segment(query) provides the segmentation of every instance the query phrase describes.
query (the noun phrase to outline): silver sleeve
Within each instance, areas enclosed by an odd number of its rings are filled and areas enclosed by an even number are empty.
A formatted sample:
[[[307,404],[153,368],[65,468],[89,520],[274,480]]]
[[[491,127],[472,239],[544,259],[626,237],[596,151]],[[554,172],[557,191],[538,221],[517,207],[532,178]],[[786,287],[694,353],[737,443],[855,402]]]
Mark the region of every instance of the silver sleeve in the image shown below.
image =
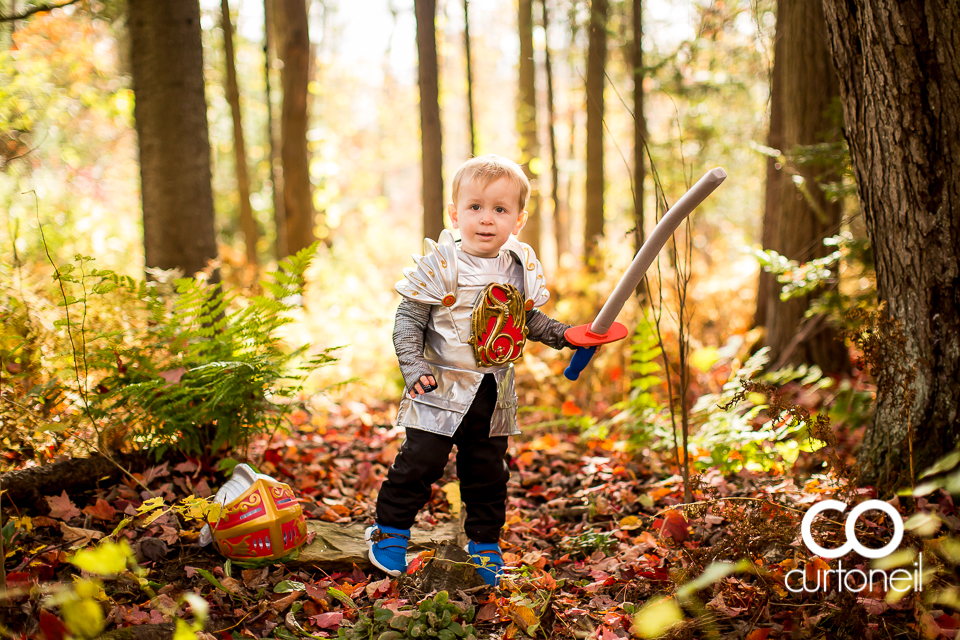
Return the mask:
[[[528,328],[528,339],[540,342],[558,350],[565,348],[577,348],[564,338],[564,332],[571,326],[553,319],[538,310],[534,309],[527,312],[526,317],[526,324]]]
[[[431,305],[417,302],[404,298],[397,310],[393,335],[393,342],[407,390],[413,387],[422,375],[433,376],[432,371],[423,356],[426,329],[431,311]]]

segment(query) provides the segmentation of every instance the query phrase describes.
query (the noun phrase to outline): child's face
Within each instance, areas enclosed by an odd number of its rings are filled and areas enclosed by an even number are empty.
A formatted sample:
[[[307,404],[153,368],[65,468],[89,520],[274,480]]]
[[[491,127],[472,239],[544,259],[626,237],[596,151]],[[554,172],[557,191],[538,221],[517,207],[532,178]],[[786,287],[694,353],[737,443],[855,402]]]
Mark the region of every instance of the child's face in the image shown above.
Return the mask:
[[[527,212],[520,209],[520,195],[518,187],[505,175],[484,186],[480,181],[473,179],[461,185],[457,201],[448,205],[448,209],[454,228],[460,230],[462,239],[461,248],[473,256],[489,258],[496,257],[509,236],[518,234],[526,221]]]

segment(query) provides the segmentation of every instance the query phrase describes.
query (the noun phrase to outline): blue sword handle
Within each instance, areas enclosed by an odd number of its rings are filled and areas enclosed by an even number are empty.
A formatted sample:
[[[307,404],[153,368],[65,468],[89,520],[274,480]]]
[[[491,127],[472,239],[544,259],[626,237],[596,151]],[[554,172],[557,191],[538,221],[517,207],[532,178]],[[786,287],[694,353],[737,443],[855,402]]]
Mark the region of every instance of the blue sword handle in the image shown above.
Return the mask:
[[[578,347],[576,352],[572,357],[569,365],[564,372],[564,376],[570,380],[577,380],[583,369],[588,365],[598,347],[594,346],[592,347]]]

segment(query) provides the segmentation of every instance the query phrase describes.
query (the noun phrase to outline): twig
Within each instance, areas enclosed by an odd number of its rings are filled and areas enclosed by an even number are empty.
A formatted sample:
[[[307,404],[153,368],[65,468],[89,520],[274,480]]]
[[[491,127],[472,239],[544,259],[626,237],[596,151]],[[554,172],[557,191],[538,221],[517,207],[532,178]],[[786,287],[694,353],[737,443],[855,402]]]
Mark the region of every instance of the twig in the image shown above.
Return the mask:
[[[11,22],[25,19],[35,14],[40,13],[49,12],[75,4],[82,0],[69,0],[61,4],[57,4],[41,5],[30,8],[21,13],[8,16],[0,15],[0,22]]]

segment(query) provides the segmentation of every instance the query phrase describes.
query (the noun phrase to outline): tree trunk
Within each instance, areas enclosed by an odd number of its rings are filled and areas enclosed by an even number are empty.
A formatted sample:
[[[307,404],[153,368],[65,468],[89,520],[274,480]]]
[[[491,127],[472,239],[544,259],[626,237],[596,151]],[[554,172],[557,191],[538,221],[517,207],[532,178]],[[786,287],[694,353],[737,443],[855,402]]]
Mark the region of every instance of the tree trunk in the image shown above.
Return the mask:
[[[259,233],[250,202],[250,187],[240,107],[239,93],[235,63],[235,55],[233,43],[233,31],[228,0],[221,0],[221,19],[223,32],[227,82],[226,95],[231,108],[233,122],[236,174],[240,203],[240,224],[245,240],[247,264],[258,267],[257,248]]]
[[[439,101],[438,63],[435,22],[436,10],[436,0],[415,0],[418,55],[418,77],[420,93],[421,130],[422,142],[422,179],[425,237],[437,240],[444,226],[443,213],[444,209],[442,163],[442,140]]]
[[[546,98],[549,123],[549,139],[551,163],[551,198],[553,206],[553,218],[558,264],[563,254],[569,252],[567,211],[565,207],[561,207],[559,195],[559,170],[556,140],[556,122],[552,66],[551,55],[548,42],[545,41],[545,70],[547,85],[547,94]],[[542,16],[542,24],[545,34],[548,33],[549,23],[547,0],[541,0]]]
[[[859,455],[863,481],[875,483],[883,492],[911,482],[910,468],[919,473],[960,441],[960,171],[960,114],[955,107],[960,101],[960,2],[956,0],[874,0],[865,6],[864,0],[824,0],[824,5],[830,44],[839,77],[847,137],[858,186],[858,194],[875,258],[879,298],[892,318],[903,324],[905,362],[887,362],[885,370],[916,368],[916,376],[908,388],[916,395],[879,391],[873,424],[866,431]]]
[[[644,69],[643,64],[642,33],[642,0],[633,0],[633,23],[632,72],[634,88],[634,203],[635,245],[638,252],[644,241],[644,192],[645,170],[646,123],[644,111],[643,94]]]
[[[535,253],[540,254],[540,234],[541,230],[539,185],[537,167],[540,148],[538,139],[534,57],[533,48],[533,0],[519,0],[518,27],[520,45],[517,117],[517,129],[519,134],[521,155],[520,163],[531,185],[531,189],[527,205],[528,218],[519,238],[531,246]]]
[[[188,277],[205,268],[217,255],[203,69],[199,4],[197,0],[172,0],[165,2],[130,0],[128,21],[131,45],[132,82],[135,96],[135,119],[139,142],[143,208],[145,263],[147,267],[180,268]]]
[[[309,155],[307,143],[307,134],[309,126],[307,105],[309,74],[309,56],[310,48],[306,0],[276,0],[274,4],[278,55],[283,65],[281,76],[283,95],[281,114],[281,158],[283,174],[283,196],[287,235],[286,240],[288,254],[293,254],[312,244],[316,237],[315,228],[320,229],[323,240],[329,240],[324,226],[314,210],[309,169]]]
[[[586,175],[584,252],[587,264],[595,264],[598,239],[603,236],[604,218],[604,177],[603,132],[604,103],[603,95],[607,45],[606,38],[607,0],[594,0],[591,4],[591,15],[589,31],[586,84]]]
[[[794,157],[801,146],[835,141],[839,134],[827,111],[840,92],[827,45],[825,25],[821,4],[804,0],[779,0],[774,68],[779,68],[779,124],[782,128],[781,151]],[[831,249],[823,245],[823,239],[839,232],[842,209],[841,202],[829,202],[819,185],[823,180],[837,179],[823,159],[801,162],[791,161],[768,174],[767,210],[764,220],[774,228],[763,232],[774,242],[771,248],[790,259],[805,262],[828,255]],[[804,318],[811,302],[819,292],[786,301],[780,300],[780,283],[770,282],[767,291],[767,299],[758,301],[766,306],[767,345],[771,348],[771,363],[773,370],[789,364],[816,364],[827,373],[849,370],[847,350],[834,329],[821,317]],[[775,139],[778,134],[771,119],[771,137]]]
[[[468,124],[470,139],[470,156],[475,158],[477,149],[476,136],[476,131],[473,96],[473,85],[469,22],[469,0],[463,0],[464,16],[464,43],[465,57],[468,112]]]
[[[264,0],[264,66],[265,94],[267,114],[266,128],[270,168],[269,172],[274,210],[274,222],[276,231],[275,246],[275,254],[278,260],[288,255],[286,222],[283,205],[283,178],[278,146],[276,142],[277,135],[275,130],[276,122],[273,111],[271,71],[275,57],[275,45],[273,11],[273,0]]]

